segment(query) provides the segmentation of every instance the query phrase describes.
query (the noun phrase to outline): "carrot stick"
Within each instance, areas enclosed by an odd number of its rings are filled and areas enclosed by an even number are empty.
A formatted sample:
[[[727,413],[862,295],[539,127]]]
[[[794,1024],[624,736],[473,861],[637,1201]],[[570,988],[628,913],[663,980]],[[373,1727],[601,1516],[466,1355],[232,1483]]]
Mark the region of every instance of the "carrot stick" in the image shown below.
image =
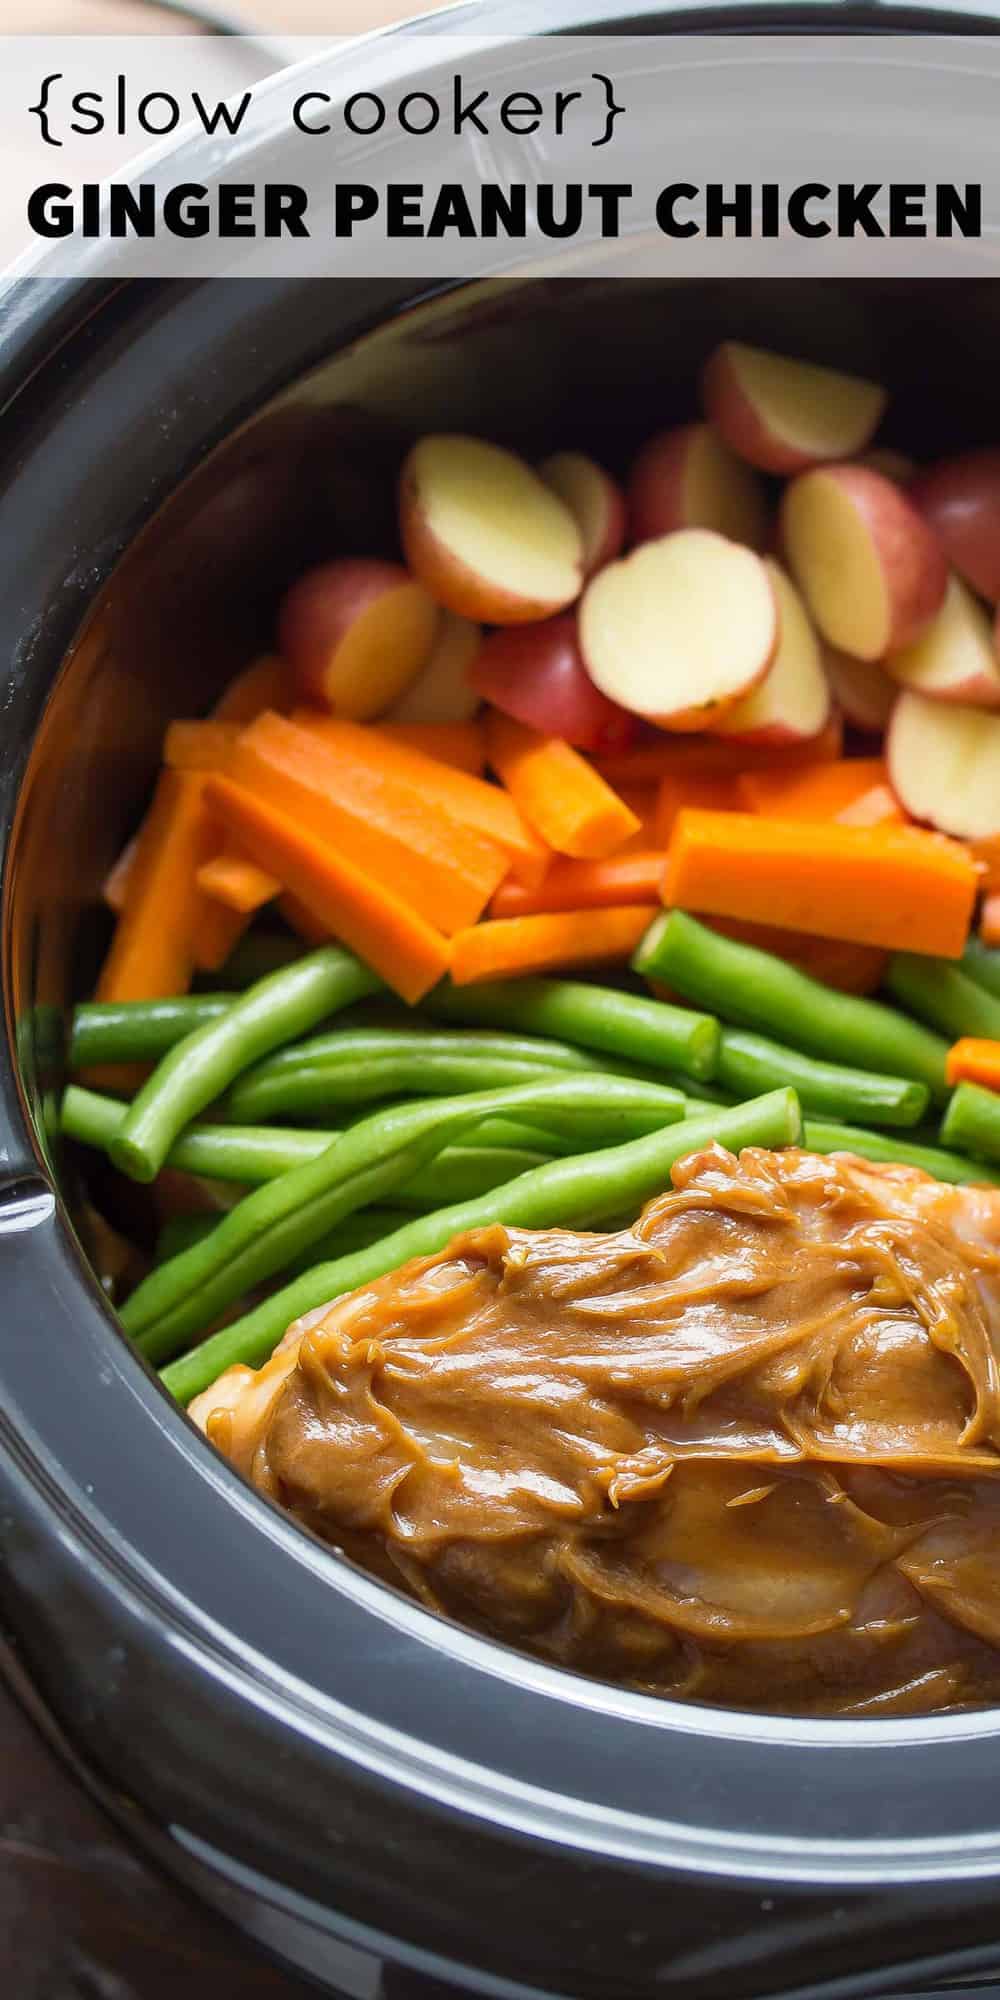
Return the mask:
[[[738,810],[742,803],[738,781],[734,777],[726,775],[715,776],[692,773],[665,775],[657,791],[654,827],[654,845],[665,850],[669,843],[674,823],[680,810],[686,806],[710,810]]]
[[[431,925],[449,934],[476,921],[510,866],[506,850],[484,833],[443,816],[420,788],[385,769],[367,740],[369,734],[360,724],[342,725],[349,732],[336,747],[323,735],[268,711],[247,727],[229,754],[223,769],[239,784],[290,817],[323,844],[333,848],[365,874],[383,883]],[[351,747],[359,738],[364,756],[351,756]]]
[[[954,1086],[962,1081],[968,1081],[1000,1093],[1000,1040],[975,1037],[965,1037],[958,1040],[949,1051],[946,1066],[946,1081]]]
[[[764,769],[744,772],[737,782],[743,808],[774,818],[822,821],[836,819],[874,789],[889,789],[885,763],[877,758],[858,758],[806,764],[797,769]],[[887,796],[893,817],[902,821],[903,816],[890,791]]]
[[[197,884],[205,894],[238,913],[251,914],[278,895],[281,885],[275,878],[244,857],[230,851],[223,851],[203,864],[197,874]]]
[[[881,985],[889,954],[876,947],[726,918],[712,917],[706,920],[710,927],[723,935],[783,958],[821,983],[845,992],[866,995],[874,994]]]
[[[663,850],[633,851],[630,845],[628,850],[601,861],[577,860],[566,857],[556,857],[539,887],[532,891],[510,878],[497,889],[490,906],[490,918],[503,919],[540,914],[635,904],[656,904],[667,856]]]
[[[268,709],[287,714],[293,705],[291,678],[286,662],[276,655],[266,654],[258,657],[230,681],[212,710],[212,720],[244,725]]]
[[[305,941],[315,946],[329,942],[333,934],[328,925],[317,917],[296,897],[287,892],[280,899],[277,906],[280,914],[291,929]]]
[[[194,967],[194,929],[201,900],[196,887],[196,871],[211,850],[212,830],[203,805],[204,780],[199,774],[163,770],[138,837],[135,858],[129,872],[123,907],[98,984],[96,997],[105,1001],[165,997],[186,992]]]
[[[1000,889],[1000,839],[995,838],[969,842],[970,851],[980,868],[980,889],[989,896]]]
[[[708,776],[736,776],[745,771],[760,768],[781,770],[840,757],[842,745],[842,725],[835,720],[807,744],[781,747],[749,745],[704,735],[664,735],[626,750],[602,755],[593,759],[594,766],[614,787],[658,785],[665,776],[699,775]]]
[[[340,938],[410,1004],[414,1004],[443,976],[449,964],[449,948],[442,934],[415,913],[402,896],[365,873],[334,846],[325,843],[267,801],[222,776],[206,780],[206,797],[211,809],[241,846],[262,868],[275,875],[328,934]]]
[[[908,827],[858,828],[812,822],[786,822],[746,813],[713,813],[684,808],[675,824],[664,878],[663,901],[671,906],[717,915],[732,916],[862,943],[958,958],[966,941],[977,889],[976,866],[960,844]]]
[[[508,796],[495,785],[456,769],[400,740],[384,727],[367,728],[306,709],[294,713],[292,722],[315,735],[339,754],[418,788],[428,807],[456,826],[474,829],[503,848],[512,873],[528,887],[538,886],[551,859],[551,851],[533,832]]]
[[[105,878],[101,891],[103,901],[116,915],[120,915],[124,905],[128,881],[137,851],[138,836],[133,836],[122,851]]]
[[[164,739],[163,762],[171,768],[187,771],[221,770],[225,767],[230,752],[240,733],[240,725],[234,722],[210,719],[200,721],[180,720],[169,723]]]
[[[910,824],[894,793],[888,783],[879,783],[860,795],[834,816],[840,824],[858,826],[906,825]]]
[[[541,914],[480,924],[458,934],[452,942],[451,979],[457,985],[612,961],[627,961],[656,914],[656,905],[594,908],[551,914]]]
[[[980,920],[979,934],[983,942],[990,946],[1000,946],[1000,892],[994,891],[987,895],[983,902]]]
[[[487,759],[529,824],[556,852],[582,859],[602,859],[613,853],[640,829],[638,819],[579,753],[559,738],[543,736],[496,710],[489,712],[486,724]]]
[[[377,725],[380,733],[395,742],[472,775],[481,776],[485,769],[485,735],[481,724],[473,720],[446,723],[397,723],[381,722]]]
[[[200,971],[209,972],[218,970],[226,961],[250,923],[251,913],[240,911],[206,894],[201,900],[193,931],[193,951],[196,968]]]

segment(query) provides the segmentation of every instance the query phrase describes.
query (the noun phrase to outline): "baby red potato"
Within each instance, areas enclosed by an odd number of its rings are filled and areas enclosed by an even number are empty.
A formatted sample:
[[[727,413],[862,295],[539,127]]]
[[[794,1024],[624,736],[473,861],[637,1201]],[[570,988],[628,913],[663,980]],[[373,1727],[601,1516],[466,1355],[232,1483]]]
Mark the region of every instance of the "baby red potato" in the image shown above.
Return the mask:
[[[894,483],[869,468],[845,463],[804,472],[787,487],[781,510],[782,546],[793,576],[824,639],[861,660],[877,661],[913,642],[942,608],[949,570],[939,543],[911,502]]]
[[[283,600],[278,619],[278,648],[291,667],[304,696],[351,720],[364,721],[382,714],[423,668],[433,646],[440,613],[430,594],[397,562],[347,557],[307,571],[291,587]]]
[[[951,564],[974,590],[994,605],[1000,601],[1000,449],[989,448],[970,452],[942,462],[921,473],[909,488],[910,496],[935,533]]]
[[[758,550],[765,546],[770,525],[764,493],[754,473],[734,454],[708,423],[694,423],[658,433],[643,446],[632,466],[627,488],[630,539],[637,544],[685,527],[704,527]]]
[[[588,577],[620,554],[625,539],[626,510],[624,497],[618,483],[595,461],[579,451],[553,454],[538,467],[539,476],[568,509],[576,521],[582,541],[584,575]]]
[[[476,692],[505,713],[546,736],[560,737],[576,748],[595,751],[623,750],[634,740],[637,728],[635,717],[597,689],[586,670],[579,649],[576,614],[568,613],[547,621],[497,632],[487,638],[470,673],[471,683]]]
[[[937,616],[914,643],[886,659],[886,668],[895,681],[938,701],[959,702],[990,708],[1000,707],[1000,668],[994,647],[992,623],[988,615],[960,578],[954,572],[950,577],[944,602]]]
[[[468,678],[468,672],[480,649],[483,637],[479,626],[450,612],[441,612],[430,654],[415,678],[387,711],[384,720],[403,723],[445,723],[466,721],[474,716],[481,703]]]
[[[831,708],[830,690],[823,667],[820,645],[800,596],[777,562],[767,558],[765,564],[777,598],[779,621],[779,640],[773,661],[758,686],[731,706],[714,726],[715,733],[751,744],[776,746],[803,743],[820,734],[829,719]]]
[[[883,414],[888,396],[880,386],[864,379],[736,342],[724,342],[713,351],[702,374],[702,397],[706,413],[730,448],[762,470],[784,475],[827,461],[851,458],[866,448]]]
[[[914,818],[928,822],[941,831],[966,840],[987,840],[1000,836],[1000,717],[970,706],[944,704],[911,689],[900,695],[892,714],[886,744],[887,763],[893,788],[904,807]]]
[[[573,513],[517,455],[477,438],[452,433],[424,436],[410,451],[401,471],[399,495],[401,537],[408,565],[438,603],[465,618],[493,624],[529,623],[564,609],[578,597],[583,582],[583,544]]]
[[[834,647],[824,645],[822,649],[824,668],[833,698],[848,724],[867,733],[882,732],[887,724],[898,693],[896,684],[878,663],[859,660]]]

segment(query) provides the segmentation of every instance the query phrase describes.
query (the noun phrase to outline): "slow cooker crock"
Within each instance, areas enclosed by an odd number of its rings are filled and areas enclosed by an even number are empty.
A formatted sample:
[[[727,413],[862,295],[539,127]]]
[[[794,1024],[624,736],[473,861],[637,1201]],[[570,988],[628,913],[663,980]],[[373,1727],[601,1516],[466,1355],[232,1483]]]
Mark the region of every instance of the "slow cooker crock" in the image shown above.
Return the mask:
[[[0,1540],[7,1672],[102,1797],[166,1863],[264,1940],[343,1993],[374,1993],[381,1962],[493,1994],[752,1996],[894,1992],[960,1977],[970,1990],[1000,1962],[1000,1719],[994,1714],[850,1724],[793,1722],[661,1703],[561,1674],[442,1623],[340,1561],[249,1491],[209,1449],[126,1345],[87,1266],[52,1133],[61,1018],[96,961],[96,888],[140,803],[167,716],[201,711],[233,665],[266,636],[282,582],[316,554],[388,541],[385,501],[401,440],[419,426],[471,427],[537,447],[586,442],[620,462],[641,431],[685,412],[699,358],[722,333],[854,365],[892,382],[899,439],[962,443],[1000,434],[997,289],[985,282],[535,283],[436,288],[421,300],[400,282],[111,283],[99,248],[82,283],[22,282],[4,301],[0,626],[7,667],[0,734],[5,1048],[0,1068]],[[636,27],[940,26],[942,16],[905,9],[640,13],[596,23],[554,6],[450,13],[480,33]]]

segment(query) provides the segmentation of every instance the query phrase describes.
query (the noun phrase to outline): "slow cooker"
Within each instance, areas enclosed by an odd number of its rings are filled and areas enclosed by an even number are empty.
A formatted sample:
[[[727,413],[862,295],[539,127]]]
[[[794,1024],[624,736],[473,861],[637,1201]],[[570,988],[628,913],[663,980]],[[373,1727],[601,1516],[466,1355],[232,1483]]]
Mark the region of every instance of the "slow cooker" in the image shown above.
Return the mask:
[[[201,713],[233,667],[268,636],[281,586],[304,564],[328,552],[390,545],[386,502],[401,444],[417,427],[471,428],[537,449],[573,442],[622,460],[644,429],[685,413],[699,359],[721,335],[783,346],[891,381],[901,439],[960,444],[1000,434],[996,285],[983,281],[496,282],[417,289],[397,281],[115,282],[109,252],[95,245],[82,281],[22,280],[4,300],[0,501],[2,940],[6,1039],[0,1064],[0,1531],[5,1668],[34,1714],[138,1842],[256,1937],[342,1995],[438,1990],[599,2000],[981,1992],[1000,1974],[1000,1716],[825,1724],[677,1706],[566,1675],[440,1621],[340,1560],[260,1499],[209,1448],[124,1341],[83,1253],[53,1131],[61,1020],[97,964],[97,886],[137,814],[168,716]],[[447,24],[483,33],[714,29],[983,27],[983,20],[898,7],[646,11],[583,21],[561,0],[450,12]],[[429,20],[407,45],[416,77],[435,26]]]

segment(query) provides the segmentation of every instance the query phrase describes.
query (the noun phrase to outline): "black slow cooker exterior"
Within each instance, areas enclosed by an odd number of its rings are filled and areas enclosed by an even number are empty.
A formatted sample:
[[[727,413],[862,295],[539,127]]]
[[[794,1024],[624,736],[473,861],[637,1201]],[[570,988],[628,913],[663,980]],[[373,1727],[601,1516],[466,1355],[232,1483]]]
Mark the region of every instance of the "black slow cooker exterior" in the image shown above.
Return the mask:
[[[7,1670],[41,1719],[136,1836],[256,1935],[340,1992],[371,1993],[380,1961],[485,1993],[593,1999],[887,1993],[962,1975],[970,1984],[1000,1962],[1000,1718],[993,1714],[849,1724],[783,1721],[656,1702],[559,1673],[444,1624],[340,1561],[243,1486],[170,1402],[121,1337],[83,1254],[52,1132],[60,1018],[94,966],[96,888],[142,797],[167,714],[200,712],[230,669],[266,632],[281,583],[315,553],[383,538],[387,473],[410,426],[448,420],[542,443],[587,435],[611,453],[684,406],[698,356],[721,333],[784,341],[819,358],[851,357],[897,384],[902,437],[1000,435],[995,359],[1000,301],[990,284],[685,284],[670,288],[671,387],[661,366],[665,287],[648,284],[445,287],[421,302],[400,282],[113,284],[96,251],[92,277],[73,286],[36,278],[7,294],[0,360],[0,631],[5,669],[0,754],[6,1048],[0,1061],[0,1557]],[[792,17],[772,9],[627,16],[638,25],[915,25],[910,9],[856,14],[805,6]],[[564,8],[452,11],[447,25],[499,33],[589,27]]]

